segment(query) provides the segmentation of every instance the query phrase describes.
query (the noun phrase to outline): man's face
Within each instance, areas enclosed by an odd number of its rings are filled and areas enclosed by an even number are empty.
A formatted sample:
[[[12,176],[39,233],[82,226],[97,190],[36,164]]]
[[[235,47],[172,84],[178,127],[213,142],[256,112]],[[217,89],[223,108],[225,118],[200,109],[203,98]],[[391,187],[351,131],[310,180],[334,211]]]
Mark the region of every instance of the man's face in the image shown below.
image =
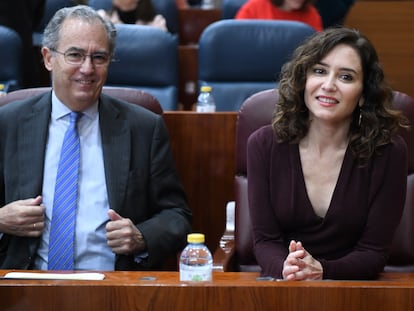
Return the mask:
[[[93,62],[91,57],[87,56],[81,64],[74,65],[67,62],[68,58],[61,54],[67,52],[82,53],[88,55],[109,55],[109,45],[106,31],[103,25],[99,23],[88,23],[79,19],[71,18],[63,22],[60,34],[60,38],[56,52],[44,47],[42,50],[45,66],[52,74],[52,86],[58,98],[73,111],[83,111],[95,103],[100,95],[107,76],[109,62],[99,65],[95,62]]]

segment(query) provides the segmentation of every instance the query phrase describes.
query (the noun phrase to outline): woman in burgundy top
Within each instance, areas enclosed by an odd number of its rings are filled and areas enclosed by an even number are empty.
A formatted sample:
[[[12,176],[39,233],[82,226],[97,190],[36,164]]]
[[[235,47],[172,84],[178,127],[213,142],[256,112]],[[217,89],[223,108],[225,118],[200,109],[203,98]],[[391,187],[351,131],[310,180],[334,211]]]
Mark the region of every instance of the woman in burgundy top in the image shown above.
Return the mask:
[[[284,66],[279,87],[280,96],[271,125],[259,129],[248,139],[247,166],[249,204],[253,229],[255,254],[263,275],[290,280],[333,279],[374,279],[385,265],[393,235],[401,216],[405,200],[407,171],[406,146],[403,140],[395,134],[399,126],[405,126],[406,120],[400,113],[392,109],[392,92],[385,82],[376,51],[369,41],[357,31],[344,28],[336,28],[317,33],[295,51],[292,60]]]

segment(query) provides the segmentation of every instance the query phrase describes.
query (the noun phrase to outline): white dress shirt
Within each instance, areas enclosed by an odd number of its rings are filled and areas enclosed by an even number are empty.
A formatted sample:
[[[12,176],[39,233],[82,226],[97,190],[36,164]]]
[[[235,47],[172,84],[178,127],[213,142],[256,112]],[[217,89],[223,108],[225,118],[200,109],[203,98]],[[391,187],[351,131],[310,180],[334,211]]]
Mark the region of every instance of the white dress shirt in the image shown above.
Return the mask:
[[[99,123],[98,102],[83,113],[83,117],[78,121],[78,130],[81,148],[80,157],[78,204],[76,215],[75,240],[75,270],[114,270],[115,255],[107,245],[105,225],[109,219],[107,214],[109,207],[105,177],[103,156]],[[48,249],[55,183],[61,148],[65,132],[69,124],[69,115],[71,111],[52,92],[52,110],[45,156],[42,198],[46,208],[45,227],[35,261],[35,269],[47,270],[48,262]]]

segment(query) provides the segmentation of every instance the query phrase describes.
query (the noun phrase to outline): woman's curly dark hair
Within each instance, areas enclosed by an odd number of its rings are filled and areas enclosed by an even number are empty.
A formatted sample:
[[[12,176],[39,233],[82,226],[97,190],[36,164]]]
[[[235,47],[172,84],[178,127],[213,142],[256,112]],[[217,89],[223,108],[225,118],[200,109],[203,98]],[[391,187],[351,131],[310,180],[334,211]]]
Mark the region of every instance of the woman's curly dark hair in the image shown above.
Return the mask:
[[[360,109],[359,105],[354,111],[349,131],[349,146],[360,165],[364,165],[381,147],[389,143],[400,126],[407,127],[407,121],[400,111],[392,109],[392,90],[384,80],[384,73],[379,61],[375,48],[368,39],[355,29],[342,27],[329,29],[316,33],[295,50],[291,60],[282,67],[279,87],[279,99],[277,103],[272,123],[277,139],[281,142],[288,142],[297,143],[307,134],[309,127],[309,112],[304,101],[304,92],[308,70],[318,63],[334,48],[341,43],[353,48],[358,54],[361,60],[363,75],[363,95],[364,103]],[[359,125],[360,113],[362,121]]]

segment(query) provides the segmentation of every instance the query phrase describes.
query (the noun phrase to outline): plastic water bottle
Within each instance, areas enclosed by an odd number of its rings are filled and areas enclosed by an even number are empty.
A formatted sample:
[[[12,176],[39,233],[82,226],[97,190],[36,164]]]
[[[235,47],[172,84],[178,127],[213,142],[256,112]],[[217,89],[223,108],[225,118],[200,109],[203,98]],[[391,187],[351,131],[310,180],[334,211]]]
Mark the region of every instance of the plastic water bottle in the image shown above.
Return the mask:
[[[212,90],[211,86],[203,86],[200,88],[200,92],[197,101],[196,111],[199,112],[215,112],[216,108],[215,102],[214,98],[212,94]]]
[[[212,272],[213,262],[211,253],[205,244],[205,238],[204,234],[198,233],[192,233],[187,236],[188,245],[184,249],[181,254],[180,259],[179,269],[180,277],[180,281],[188,281],[195,282],[212,281]]]
[[[204,9],[213,9],[215,6],[214,0],[203,0],[201,4],[201,8]]]
[[[0,96],[7,94],[6,86],[4,84],[0,84]]]

